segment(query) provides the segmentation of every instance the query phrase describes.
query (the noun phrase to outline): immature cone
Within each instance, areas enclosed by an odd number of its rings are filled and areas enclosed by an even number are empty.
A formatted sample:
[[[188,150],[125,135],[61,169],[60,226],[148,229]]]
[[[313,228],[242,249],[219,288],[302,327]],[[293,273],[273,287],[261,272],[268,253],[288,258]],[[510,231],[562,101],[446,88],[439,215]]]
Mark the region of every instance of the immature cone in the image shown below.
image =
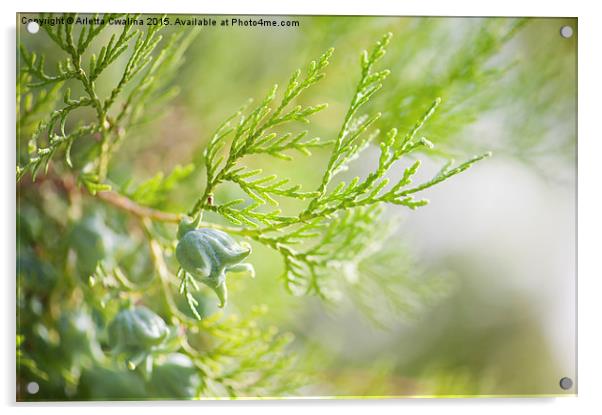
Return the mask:
[[[108,328],[109,339],[115,350],[123,351],[130,350],[147,350],[162,343],[169,334],[169,330],[166,324],[162,318],[149,309],[143,306],[133,306],[124,309],[119,312]]]
[[[157,361],[153,371],[152,376],[148,385],[149,391],[154,398],[171,399],[189,399],[194,397],[198,388],[202,382],[198,369],[188,356],[178,353],[170,353]]]
[[[184,271],[190,274],[194,278],[214,290],[220,301],[220,307],[224,307],[227,301],[226,272],[247,272],[254,276],[252,264],[240,262],[251,254],[251,248],[247,246],[242,246],[227,234],[219,230],[207,228],[203,229],[196,229],[199,220],[194,221],[185,217],[180,223],[178,230],[178,244],[176,248],[176,257]]]

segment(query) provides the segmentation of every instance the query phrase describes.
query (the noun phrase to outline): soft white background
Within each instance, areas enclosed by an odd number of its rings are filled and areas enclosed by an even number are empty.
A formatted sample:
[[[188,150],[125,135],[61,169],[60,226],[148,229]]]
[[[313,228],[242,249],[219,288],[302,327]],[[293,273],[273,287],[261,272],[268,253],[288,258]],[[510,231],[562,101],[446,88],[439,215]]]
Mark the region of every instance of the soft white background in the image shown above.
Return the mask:
[[[451,414],[544,413],[549,414],[602,413],[602,365],[600,359],[602,353],[601,334],[602,275],[600,271],[601,235],[602,152],[600,128],[601,67],[602,18],[595,6],[597,1],[542,1],[508,0],[493,2],[458,0],[403,1],[399,0],[318,0],[288,1],[284,0],[190,1],[147,0],[143,2],[110,0],[96,3],[70,0],[38,1],[22,0],[13,4],[2,2],[2,39],[1,46],[2,96],[0,100],[3,131],[1,173],[3,196],[0,204],[2,211],[0,226],[3,236],[0,261],[3,265],[2,290],[3,296],[1,300],[3,313],[0,365],[4,372],[1,385],[2,403],[9,411],[29,413],[36,409],[48,413],[106,413],[112,411],[144,412],[150,414],[163,414],[167,411],[177,411],[177,415],[188,413],[236,411],[247,413],[276,414],[305,414],[309,411],[359,413],[370,411],[419,414],[440,413]],[[15,403],[15,359],[14,355],[15,321],[15,186],[14,177],[15,155],[15,15],[16,11],[63,11],[96,12],[116,11],[156,13],[167,12],[221,14],[334,14],[499,16],[579,16],[579,232],[578,236],[579,292],[578,312],[579,316],[579,397],[550,399],[416,399],[377,401],[326,401],[322,400],[207,402],[154,402],[125,404],[125,409],[111,403],[28,405]]]

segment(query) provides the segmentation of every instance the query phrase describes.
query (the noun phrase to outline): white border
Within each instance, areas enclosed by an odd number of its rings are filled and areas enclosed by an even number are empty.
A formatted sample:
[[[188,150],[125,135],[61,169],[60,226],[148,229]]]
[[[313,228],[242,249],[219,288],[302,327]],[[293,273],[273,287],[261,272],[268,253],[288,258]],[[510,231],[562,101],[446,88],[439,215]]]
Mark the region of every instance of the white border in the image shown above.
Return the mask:
[[[85,2],[70,0],[56,0],[49,6],[38,1],[22,0],[17,5],[18,11],[29,11],[34,12],[45,11],[100,12],[104,10],[97,10],[98,4],[109,11],[155,13],[170,12],[219,14],[217,13],[244,14],[336,14],[359,15],[370,14],[411,15],[506,16],[574,16],[581,8],[579,0],[570,2],[565,1],[549,0],[543,4],[518,0],[507,0],[494,5],[486,5],[476,1],[457,0],[453,1],[437,0],[424,1],[376,0],[365,1],[349,0],[344,2],[333,0],[306,0],[302,1],[260,0],[253,2],[245,0],[224,0],[211,2],[205,1],[198,2],[149,0],[142,2],[125,2],[118,0],[105,0],[101,3]]]
[[[15,261],[14,208],[15,67],[15,12],[20,11],[76,11],[81,12],[110,11],[160,13],[301,14],[360,14],[492,16],[577,16],[579,20],[579,233],[579,398],[538,399],[525,398],[507,399],[417,399],[374,401],[271,401],[203,402],[126,404],[128,411],[164,414],[167,407],[177,406],[178,414],[238,410],[250,413],[276,413],[305,414],[309,411],[341,411],[359,413],[375,409],[387,413],[409,412],[413,414],[432,413],[459,414],[506,414],[513,411],[556,414],[600,412],[602,384],[600,306],[602,299],[602,274],[600,270],[601,242],[601,157],[602,153],[600,132],[600,75],[602,71],[599,49],[602,21],[594,6],[596,1],[563,1],[527,2],[523,0],[506,0],[499,2],[456,0],[450,1],[440,0],[420,1],[366,0],[362,2],[347,0],[312,0],[294,1],[276,0],[193,2],[189,1],[147,0],[143,2],[108,0],[99,3],[68,0],[56,0],[51,3],[27,0],[22,0],[13,5],[2,1],[2,57],[5,64],[1,66],[4,97],[0,100],[2,121],[5,130],[2,153],[3,160],[1,174],[4,193],[0,226],[4,235],[0,261],[6,272],[2,275],[5,319],[2,325],[1,357],[5,375],[1,381],[2,402],[12,412],[28,412],[37,407],[47,413],[104,413],[116,404],[94,404],[14,405],[14,277]]]

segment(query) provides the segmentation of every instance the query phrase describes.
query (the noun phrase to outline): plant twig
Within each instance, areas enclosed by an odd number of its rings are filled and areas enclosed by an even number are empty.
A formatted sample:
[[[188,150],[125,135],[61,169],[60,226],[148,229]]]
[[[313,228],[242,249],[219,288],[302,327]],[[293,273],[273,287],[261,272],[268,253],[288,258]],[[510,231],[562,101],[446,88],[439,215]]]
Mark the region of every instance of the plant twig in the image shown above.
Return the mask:
[[[113,206],[131,214],[141,219],[149,219],[153,221],[178,224],[185,215],[167,212],[141,205],[126,196],[113,191],[103,191],[96,194],[97,197]],[[206,222],[202,222],[198,225],[202,228],[211,228],[221,230],[230,233],[246,236],[254,237],[259,232],[239,227],[226,226],[214,223]],[[261,242],[258,238],[257,240]]]
[[[103,191],[96,194],[101,199],[118,208],[133,214],[141,218],[148,218],[156,221],[172,223],[178,223],[183,217],[184,215],[166,212],[140,205],[125,196],[113,191]]]
[[[157,240],[153,238],[150,222],[148,218],[142,218],[141,220],[149,245],[152,260],[160,280],[162,292],[167,305],[171,313],[183,322],[190,324],[194,324],[197,322],[187,316],[179,310],[173,298],[169,285],[169,279],[170,275],[162,253],[162,249]]]

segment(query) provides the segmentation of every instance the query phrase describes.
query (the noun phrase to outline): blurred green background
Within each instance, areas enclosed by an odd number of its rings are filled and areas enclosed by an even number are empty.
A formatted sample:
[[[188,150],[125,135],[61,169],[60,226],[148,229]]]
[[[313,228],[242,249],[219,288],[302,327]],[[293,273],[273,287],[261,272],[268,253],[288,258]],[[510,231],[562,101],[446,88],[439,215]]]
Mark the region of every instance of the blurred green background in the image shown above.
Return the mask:
[[[262,322],[296,335],[290,348],[300,356],[298,370],[308,375],[308,382],[294,394],[313,396],[548,395],[576,393],[559,389],[558,382],[565,375],[576,381],[575,266],[576,198],[576,81],[577,19],[550,19],[293,16],[274,18],[299,20],[299,27],[275,28],[201,27],[184,56],[184,62],[168,86],[180,91],[174,99],[149,110],[145,122],[127,133],[127,139],[111,165],[109,179],[118,187],[140,182],[198,158],[217,125],[250,98],[260,99],[275,82],[284,85],[291,73],[332,46],[336,48],[324,82],[301,100],[309,105],[328,101],[329,107],[314,118],[310,133],[327,139],[336,134],[359,74],[359,54],[388,30],[394,34],[382,66],[393,72],[370,106],[373,111],[382,111],[381,130],[395,127],[407,132],[436,97],[442,97],[442,107],[422,131],[437,147],[424,156],[424,177],[437,171],[440,161],[492,150],[494,157],[426,194],[432,203],[415,211],[392,207],[387,215],[401,223],[383,248],[339,304],[324,304],[316,298],[289,296],[277,278],[282,269],[278,255],[261,246],[253,245],[254,280],[233,279],[227,312],[246,316],[255,305],[266,304],[269,310]],[[127,219],[94,200],[68,200],[49,183],[21,185],[19,192],[18,260],[23,271],[19,277],[19,328],[25,335],[29,355],[49,370],[65,370],[44,361],[48,341],[61,353],[71,355],[78,346],[62,342],[55,316],[70,291],[54,291],[58,280],[90,275],[99,257],[76,261],[78,269],[57,268],[52,255],[71,255],[68,246],[57,252],[39,247],[73,245],[76,256],[92,250],[127,269],[131,280],[144,281],[151,265]],[[272,172],[283,172],[305,188],[314,188],[320,178],[329,153],[321,151],[291,162],[255,157],[246,164]],[[204,188],[204,171],[196,171],[159,206],[165,211],[186,212]],[[30,50],[45,54],[49,66],[57,52],[43,34],[31,35],[19,24],[19,40]],[[109,93],[125,63],[120,59],[96,82],[101,93]],[[354,164],[344,179],[369,171],[378,154],[375,146]],[[49,381],[45,393],[58,399],[86,397]],[[223,200],[241,196],[238,189],[226,186],[215,196]],[[204,314],[216,312],[214,298],[207,295]],[[567,39],[560,36],[560,27],[570,24],[575,34]],[[98,41],[105,42],[117,29],[109,28]],[[370,284],[386,285],[386,297]],[[24,130],[18,138],[23,145],[31,131]],[[74,154],[85,151],[85,143],[74,145]],[[208,214],[205,220],[224,221]],[[78,240],[69,242],[67,230]],[[294,202],[283,209],[296,209]],[[82,111],[81,118],[94,116]]]

